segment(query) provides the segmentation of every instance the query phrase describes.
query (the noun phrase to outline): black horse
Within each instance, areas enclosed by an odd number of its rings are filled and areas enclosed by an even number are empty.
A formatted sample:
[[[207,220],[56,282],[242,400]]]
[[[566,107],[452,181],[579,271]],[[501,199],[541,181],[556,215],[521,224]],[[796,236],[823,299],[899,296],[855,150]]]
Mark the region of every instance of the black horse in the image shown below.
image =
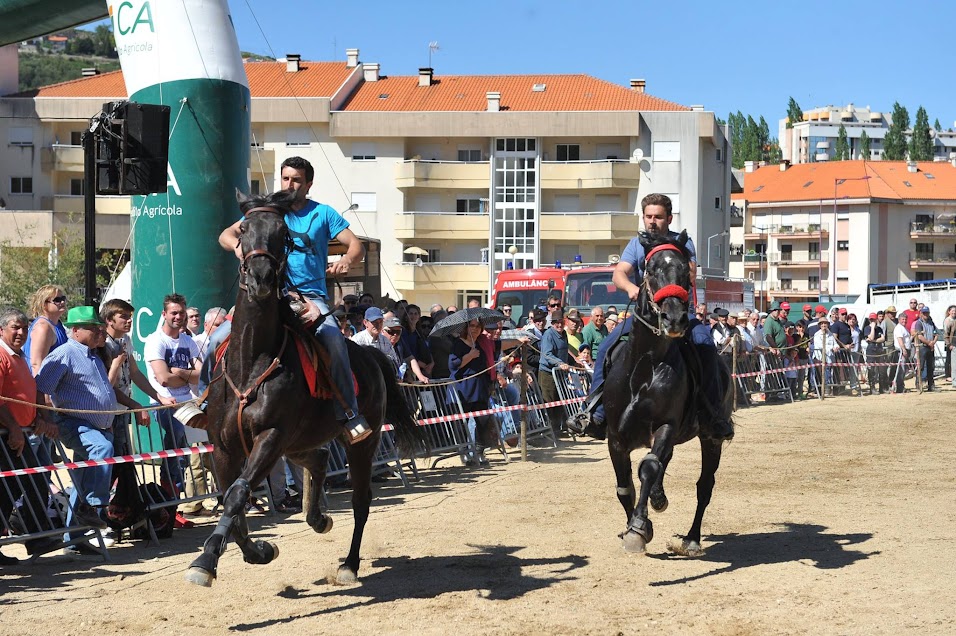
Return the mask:
[[[647,511],[648,498],[656,511],[665,511],[668,502],[663,487],[663,476],[675,446],[699,436],[698,409],[699,374],[689,372],[697,359],[694,346],[683,337],[689,328],[688,312],[691,283],[686,231],[677,240],[642,234],[640,239],[646,253],[644,278],[636,304],[629,342],[620,346],[613,352],[604,399],[607,415],[609,452],[616,475],[617,495],[627,514],[627,527],[622,536],[625,551],[642,554],[653,537],[653,526]],[[721,442],[700,436],[703,467],[697,485],[698,504],[692,527],[680,546],[671,546],[675,551],[690,556],[701,555],[700,534],[703,514],[710,501],[721,454]],[[651,449],[637,467],[641,488],[636,502],[630,453],[640,447]],[[725,416],[730,414],[729,373],[721,363]]]
[[[250,538],[243,512],[253,485],[262,481],[282,455],[307,470],[306,479],[311,478],[313,496],[305,519],[316,532],[329,532],[333,521],[323,508],[321,495],[329,458],[327,443],[337,437],[345,441],[352,485],[352,506],[355,523],[350,550],[336,577],[341,582],[356,581],[360,560],[360,548],[372,496],[370,487],[373,458],[379,444],[383,421],[387,419],[394,426],[400,448],[407,453],[422,448],[424,442],[397,382],[392,363],[379,351],[347,342],[351,366],[358,383],[358,406],[375,433],[361,442],[349,444],[343,427],[336,421],[331,402],[312,398],[293,337],[312,338],[300,325],[282,294],[286,257],[292,245],[283,216],[292,200],[283,192],[265,197],[238,197],[245,219],[241,226],[242,263],[240,284],[228,349],[213,375],[208,398],[208,433],[215,447],[213,457],[222,484],[231,484],[223,497],[223,514],[216,528],[186,573],[186,580],[208,587],[216,577],[218,561],[231,535],[248,563],[267,564],[279,554],[275,544]]]

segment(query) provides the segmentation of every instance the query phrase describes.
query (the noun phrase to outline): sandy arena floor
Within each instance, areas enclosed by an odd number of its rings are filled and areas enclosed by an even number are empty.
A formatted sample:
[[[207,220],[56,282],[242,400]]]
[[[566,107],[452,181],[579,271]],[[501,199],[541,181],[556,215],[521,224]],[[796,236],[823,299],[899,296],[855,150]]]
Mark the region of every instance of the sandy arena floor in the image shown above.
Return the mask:
[[[255,535],[274,539],[282,549],[278,560],[267,566],[246,565],[233,545],[221,560],[218,580],[210,590],[185,583],[183,573],[212,527],[178,531],[158,549],[142,544],[121,544],[110,550],[111,562],[61,556],[43,557],[37,564],[0,569],[0,634],[222,634],[228,631],[261,634],[352,633],[381,634],[635,634],[951,634],[956,632],[956,514],[953,434],[956,393],[947,387],[941,394],[846,398],[761,407],[738,412],[738,438],[725,449],[714,498],[704,522],[705,557],[693,560],[669,555],[665,544],[690,528],[700,456],[696,442],[678,448],[668,471],[669,510],[652,516],[657,534],[644,558],[624,555],[617,535],[625,526],[605,446],[596,441],[563,442],[557,450],[531,449],[531,461],[504,463],[494,454],[491,469],[466,469],[449,459],[406,490],[393,479],[378,489],[367,529],[359,584],[343,588],[326,582],[347,550],[352,524],[344,495],[331,499],[336,525],[329,535],[315,535],[300,516],[249,519]],[[20,547],[7,547],[4,553],[25,556]]]

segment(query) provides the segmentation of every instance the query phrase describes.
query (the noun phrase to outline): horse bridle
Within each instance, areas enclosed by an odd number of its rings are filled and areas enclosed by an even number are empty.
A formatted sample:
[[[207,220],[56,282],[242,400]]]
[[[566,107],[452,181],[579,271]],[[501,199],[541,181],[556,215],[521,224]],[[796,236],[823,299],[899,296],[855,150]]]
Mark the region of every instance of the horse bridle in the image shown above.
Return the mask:
[[[253,249],[243,256],[239,268],[240,277],[239,288],[248,291],[245,281],[245,276],[249,274],[248,261],[253,258],[262,256],[267,258],[271,261],[277,272],[277,280],[281,281],[281,278],[286,266],[288,254],[292,246],[291,238],[287,231],[285,241],[286,245],[286,249],[281,260],[266,249]],[[277,208],[265,206],[252,208],[245,213],[246,216],[255,212],[267,212],[282,216],[282,214]],[[281,289],[281,285],[277,285],[277,288]]]
[[[662,312],[659,305],[667,298],[675,297],[683,302],[687,302],[689,297],[689,291],[677,284],[666,285],[652,295],[649,286],[647,272],[647,264],[655,254],[666,251],[673,251],[682,253],[679,247],[672,244],[663,244],[652,248],[645,257],[645,274],[641,285],[650,308],[658,316],[658,323],[656,327],[648,322],[639,312],[634,313],[635,318],[651,330],[658,337],[664,334]]]

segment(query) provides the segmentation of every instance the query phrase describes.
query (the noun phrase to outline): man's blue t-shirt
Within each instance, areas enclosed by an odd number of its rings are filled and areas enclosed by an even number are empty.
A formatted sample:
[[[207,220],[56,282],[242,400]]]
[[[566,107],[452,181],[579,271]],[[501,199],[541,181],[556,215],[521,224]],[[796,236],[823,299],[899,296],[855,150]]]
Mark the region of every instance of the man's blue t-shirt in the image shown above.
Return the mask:
[[[645,264],[645,251],[643,246],[640,242],[639,237],[635,237],[629,242],[621,256],[621,262],[627,263],[631,264],[633,270],[631,276],[633,284],[640,285],[642,281]],[[696,264],[696,249],[692,239],[688,238],[686,247],[690,254],[690,261]],[[681,235],[673,231],[668,231],[668,237],[675,240]]]
[[[326,280],[326,271],[328,264],[328,244],[330,240],[349,227],[349,223],[332,207],[309,200],[303,209],[298,211],[291,211],[285,215],[285,221],[297,249],[289,253],[287,261],[287,277],[290,284],[303,293],[327,297]]]

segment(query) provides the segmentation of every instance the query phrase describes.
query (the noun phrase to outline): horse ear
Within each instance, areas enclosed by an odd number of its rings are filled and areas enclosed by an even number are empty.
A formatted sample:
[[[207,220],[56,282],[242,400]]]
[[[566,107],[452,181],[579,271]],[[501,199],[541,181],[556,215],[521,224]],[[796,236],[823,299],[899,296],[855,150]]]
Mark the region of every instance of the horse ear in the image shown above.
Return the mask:
[[[240,206],[244,203],[248,201],[250,197],[241,192],[240,188],[236,188],[235,195],[237,202]]]
[[[685,247],[689,239],[686,229],[682,230],[677,240],[681,246]]]
[[[646,248],[652,241],[650,235],[645,231],[641,231],[638,233],[638,237],[640,244]]]

